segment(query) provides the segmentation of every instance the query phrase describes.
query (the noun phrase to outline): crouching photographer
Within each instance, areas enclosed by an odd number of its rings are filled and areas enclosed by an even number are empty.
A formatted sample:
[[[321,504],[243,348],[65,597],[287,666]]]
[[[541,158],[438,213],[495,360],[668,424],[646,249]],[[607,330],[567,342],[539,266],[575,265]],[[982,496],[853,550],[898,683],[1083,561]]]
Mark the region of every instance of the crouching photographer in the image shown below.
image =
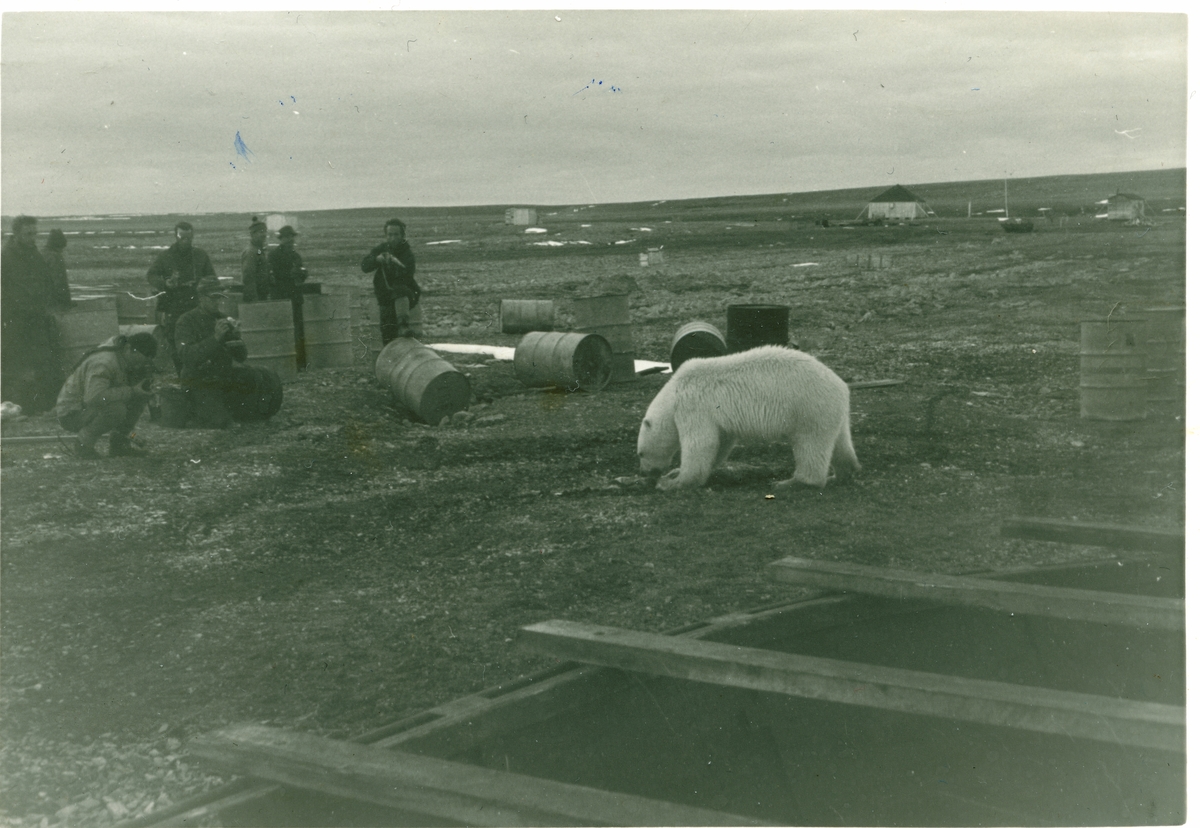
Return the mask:
[[[77,434],[73,449],[79,459],[99,459],[95,444],[102,435],[109,434],[109,456],[141,456],[146,452],[134,446],[131,439],[137,422],[152,395],[153,362],[159,349],[152,334],[139,333],[129,337],[121,336],[113,337],[85,355],[68,377],[57,398],[56,413],[60,425],[67,431]]]

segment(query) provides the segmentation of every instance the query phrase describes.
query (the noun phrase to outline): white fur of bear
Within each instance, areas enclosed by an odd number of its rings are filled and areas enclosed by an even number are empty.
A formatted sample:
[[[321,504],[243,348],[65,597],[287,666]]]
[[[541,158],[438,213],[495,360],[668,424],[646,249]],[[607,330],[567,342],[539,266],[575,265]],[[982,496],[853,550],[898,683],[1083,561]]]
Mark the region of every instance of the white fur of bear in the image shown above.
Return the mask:
[[[738,443],[789,442],[796,461],[794,475],[776,486],[800,484],[822,487],[828,482],[831,463],[838,481],[846,480],[861,468],[852,445],[849,418],[849,389],[843,380],[810,354],[778,346],[764,346],[721,357],[691,359],[682,364],[649,405],[637,441],[642,473],[665,473],[679,456],[680,467],[660,477],[657,488],[668,489],[703,486]]]

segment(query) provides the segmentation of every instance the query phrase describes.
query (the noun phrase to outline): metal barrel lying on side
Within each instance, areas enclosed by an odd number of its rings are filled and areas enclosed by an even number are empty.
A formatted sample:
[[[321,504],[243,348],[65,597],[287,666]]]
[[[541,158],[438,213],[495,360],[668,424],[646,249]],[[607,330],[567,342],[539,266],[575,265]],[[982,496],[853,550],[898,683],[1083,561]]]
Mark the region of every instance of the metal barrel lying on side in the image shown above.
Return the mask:
[[[416,340],[408,337],[400,337],[385,345],[375,363],[375,374],[378,381],[388,387],[394,400],[427,424],[436,425],[444,418],[469,407],[471,396],[470,383],[466,376],[432,350]]]
[[[601,335],[588,333],[532,332],[523,337],[514,351],[514,370],[519,381],[528,386],[556,385],[567,390],[600,391],[609,383],[613,370],[613,355],[611,346]]]

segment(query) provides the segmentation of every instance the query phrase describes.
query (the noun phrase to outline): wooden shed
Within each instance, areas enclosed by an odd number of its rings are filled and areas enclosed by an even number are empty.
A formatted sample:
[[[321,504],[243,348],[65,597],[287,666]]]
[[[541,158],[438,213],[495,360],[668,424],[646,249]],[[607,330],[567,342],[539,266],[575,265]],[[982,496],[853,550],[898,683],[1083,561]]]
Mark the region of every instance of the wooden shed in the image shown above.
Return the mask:
[[[537,210],[533,208],[507,208],[505,214],[505,223],[515,225],[532,225],[537,223]]]
[[[1139,195],[1128,193],[1118,193],[1107,198],[1107,216],[1108,220],[1132,221],[1139,221],[1145,219],[1145,200]]]
[[[900,185],[895,185],[876,196],[868,203],[865,209],[868,220],[883,219],[915,219],[933,215],[933,212],[923,200],[908,189]]]

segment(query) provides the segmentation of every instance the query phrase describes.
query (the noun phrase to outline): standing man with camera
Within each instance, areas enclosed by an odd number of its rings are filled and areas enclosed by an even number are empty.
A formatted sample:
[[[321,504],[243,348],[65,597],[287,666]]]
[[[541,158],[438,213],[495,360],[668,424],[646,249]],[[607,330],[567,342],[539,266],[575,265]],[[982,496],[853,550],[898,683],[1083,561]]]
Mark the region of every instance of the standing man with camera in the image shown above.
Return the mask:
[[[385,224],[385,241],[374,248],[362,259],[361,268],[364,273],[374,273],[373,285],[380,312],[380,327],[383,346],[399,336],[412,337],[422,336],[421,310],[418,306],[421,291],[415,280],[415,258],[406,238],[406,225],[399,218],[391,218]]]
[[[176,241],[171,247],[158,256],[147,272],[147,278],[151,286],[161,293],[157,306],[167,342],[174,344],[176,323],[180,316],[197,306],[196,284],[203,278],[217,278],[208,254],[201,249],[193,246],[194,229],[189,222],[179,221],[175,227]],[[176,351],[171,355],[178,371],[180,365],[179,356]]]

